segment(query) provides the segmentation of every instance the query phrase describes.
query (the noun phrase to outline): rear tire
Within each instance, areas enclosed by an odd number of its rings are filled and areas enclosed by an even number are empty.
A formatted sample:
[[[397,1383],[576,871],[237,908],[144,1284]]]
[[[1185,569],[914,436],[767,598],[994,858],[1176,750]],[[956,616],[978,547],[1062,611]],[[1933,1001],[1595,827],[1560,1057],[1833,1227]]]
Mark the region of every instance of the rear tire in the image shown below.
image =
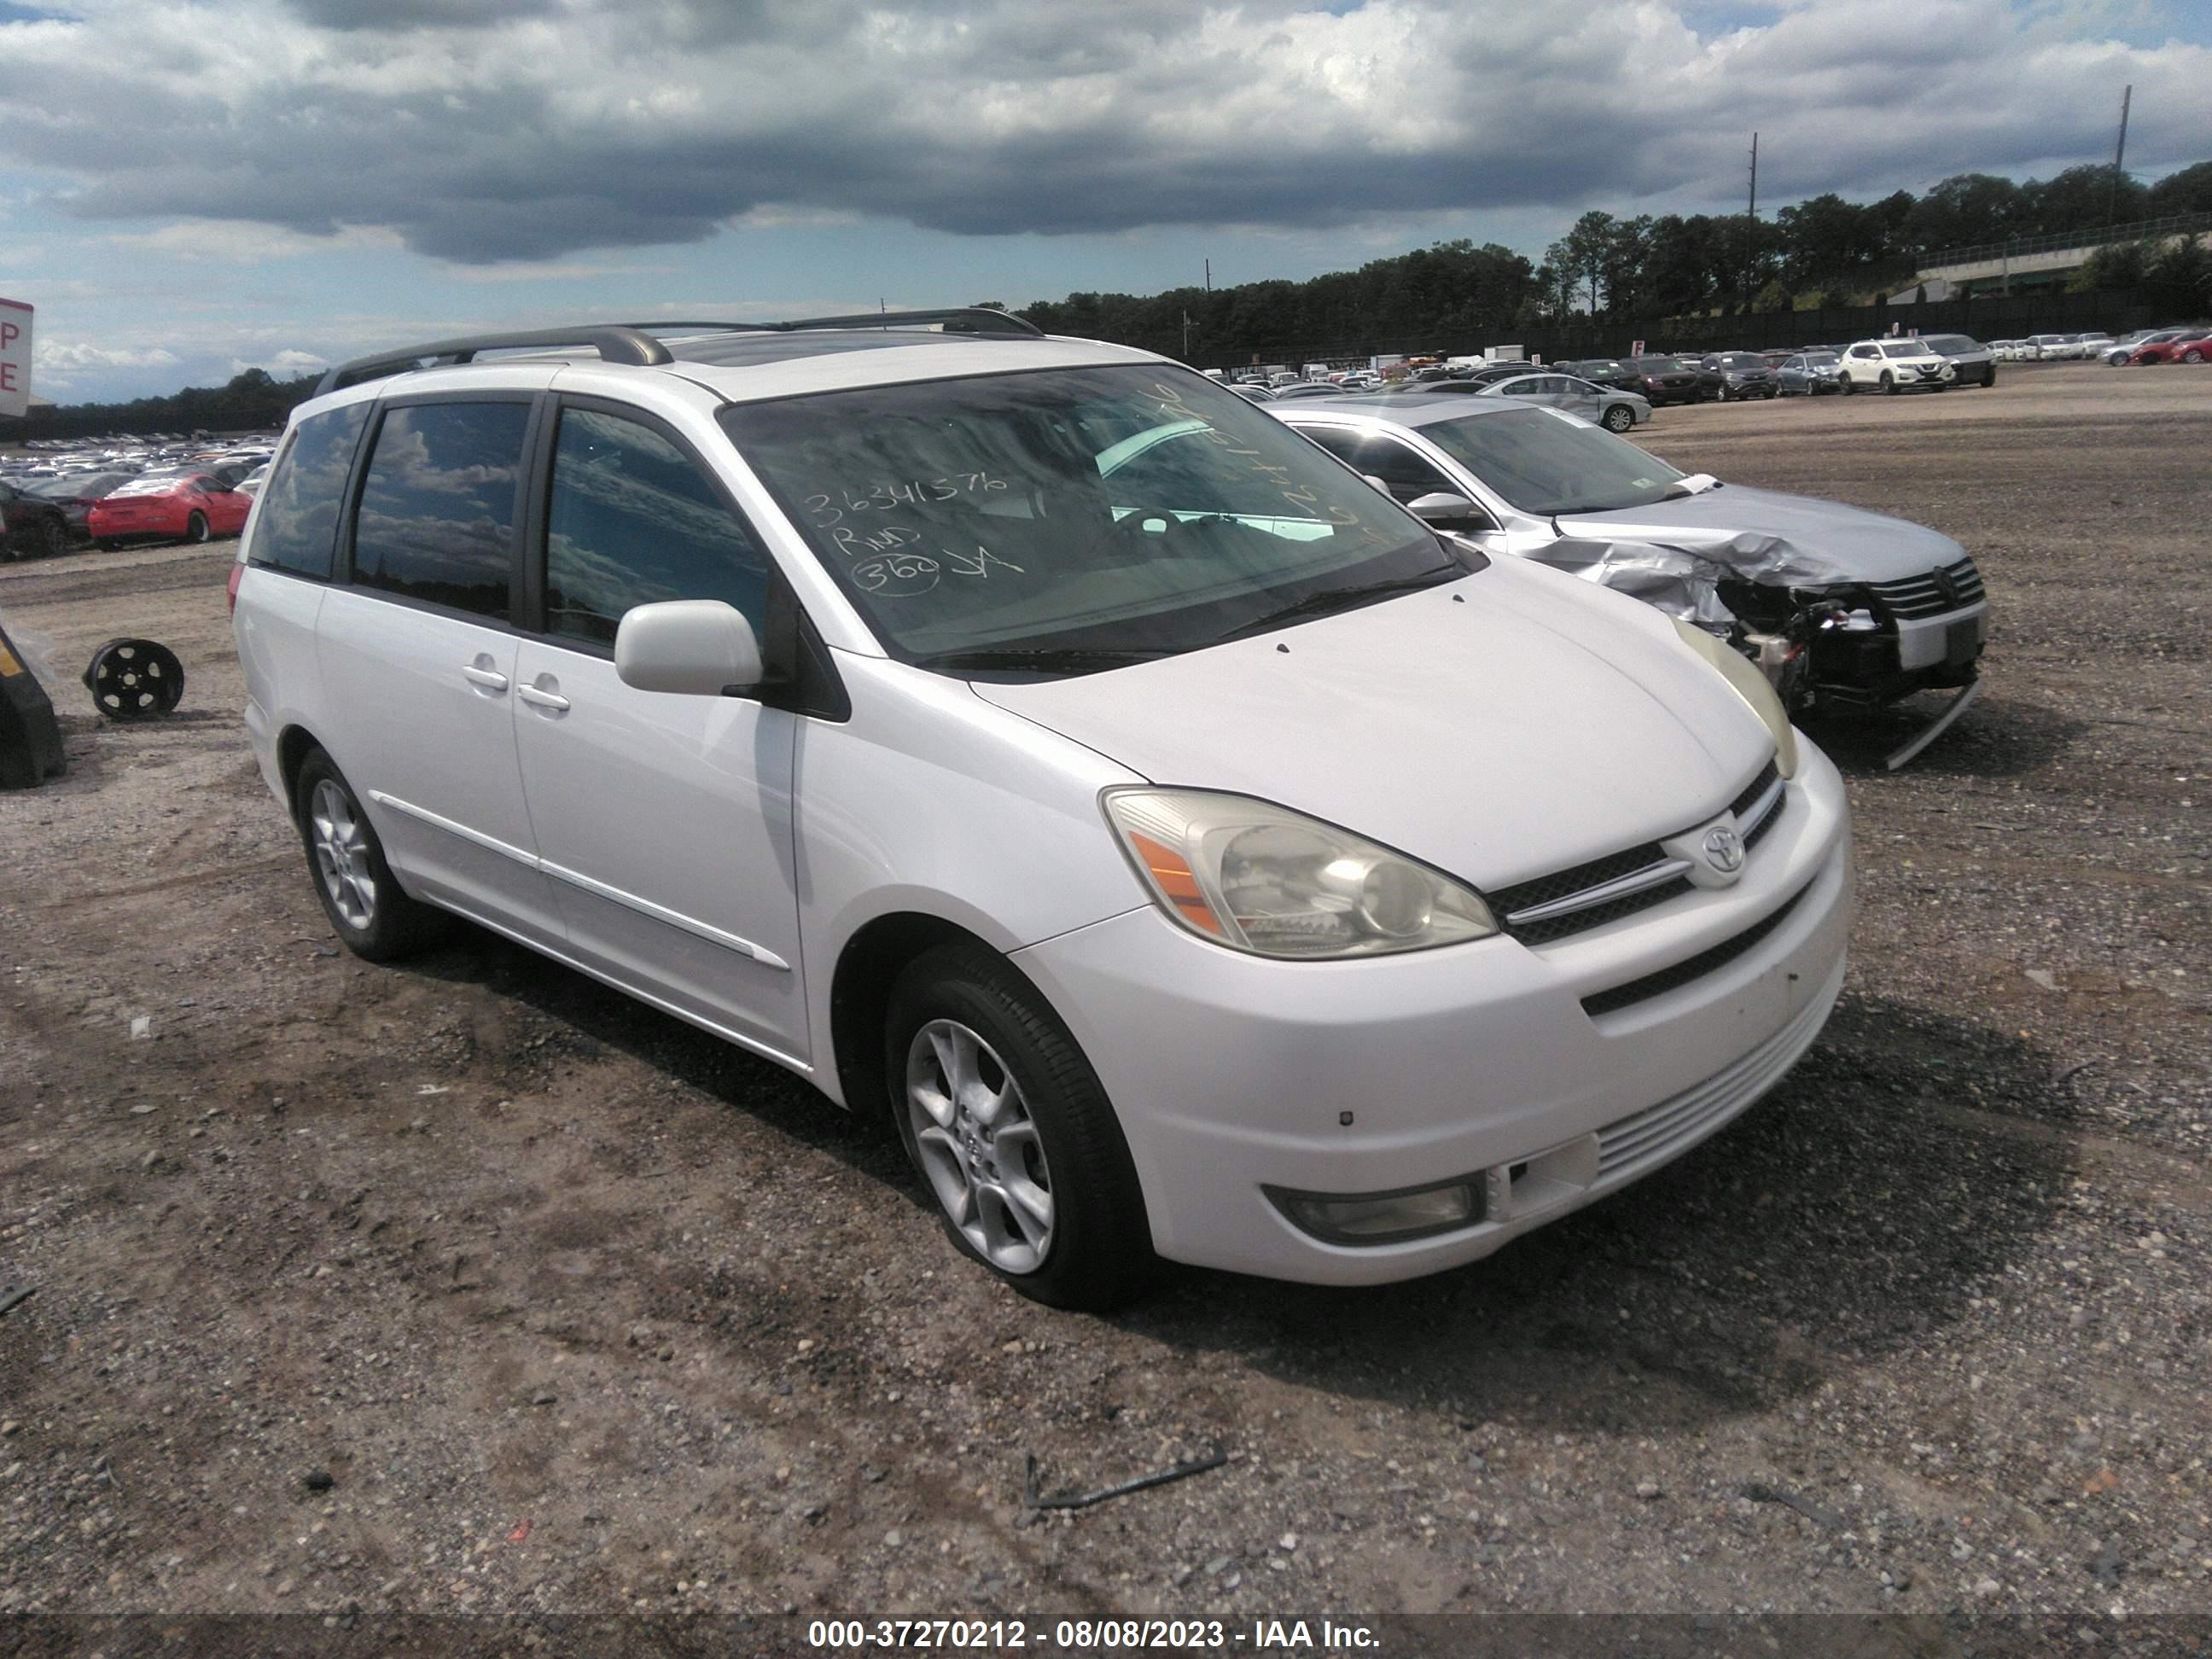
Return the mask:
[[[1839,392],[1845,396],[1855,394],[1857,389],[1856,380],[1847,374],[1840,378]]]
[[[901,1138],[956,1248],[1028,1297],[1056,1307],[1103,1312],[1123,1304],[1147,1286],[1158,1271],[1141,1190],[1125,1139],[1102,1085],[1067,1030],[1019,971],[980,943],[954,943],[927,952],[902,971],[890,996],[884,1034],[884,1074]]]
[[[350,787],[325,750],[312,749],[299,768],[293,790],[299,828],[319,898],[339,939],[355,954],[373,963],[396,960],[434,941],[448,930],[448,915],[406,895],[391,872],[377,835]]]
[[[26,547],[26,552],[30,555],[49,557],[59,556],[67,550],[68,537],[65,523],[57,518],[40,520],[35,537]]]

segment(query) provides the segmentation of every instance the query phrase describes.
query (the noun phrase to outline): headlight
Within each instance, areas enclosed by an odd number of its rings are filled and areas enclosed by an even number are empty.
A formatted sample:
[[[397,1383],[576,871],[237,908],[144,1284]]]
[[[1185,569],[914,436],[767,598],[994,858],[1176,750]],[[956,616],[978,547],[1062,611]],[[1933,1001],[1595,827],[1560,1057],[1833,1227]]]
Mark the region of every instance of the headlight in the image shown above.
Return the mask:
[[[1785,779],[1794,777],[1797,759],[1794,731],[1778,695],[1760,669],[1731,647],[1699,629],[1677,619],[1674,624],[1679,635],[1688,647],[1716,668],[1768,726],[1775,739],[1777,771]]]
[[[1103,808],[1143,881],[1164,912],[1185,928],[1219,945],[1274,958],[1323,959],[1362,957],[1423,949],[1487,937],[1499,931],[1481,896],[1441,873],[1332,825],[1250,797],[1199,791],[1132,788],[1108,791]]]

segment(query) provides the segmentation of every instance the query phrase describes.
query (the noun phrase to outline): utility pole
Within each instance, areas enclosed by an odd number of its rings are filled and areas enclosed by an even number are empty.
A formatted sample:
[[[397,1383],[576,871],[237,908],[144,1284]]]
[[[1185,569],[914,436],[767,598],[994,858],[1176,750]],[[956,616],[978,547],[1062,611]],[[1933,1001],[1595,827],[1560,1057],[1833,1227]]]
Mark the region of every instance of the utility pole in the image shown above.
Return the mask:
[[[2131,100],[2132,86],[2124,87],[2115,158],[2108,199],[2107,223],[2115,222],[2117,215],[2117,196],[2118,185],[2123,176],[2124,150]]]
[[[1205,289],[1210,293],[1211,285],[1210,276],[1210,257],[1204,261],[1205,268]]]
[[[1744,310],[1749,311],[1755,240],[1758,133],[1753,133],[1750,154],[1750,179],[1747,226],[1744,272]]]
[[[1189,342],[1191,321],[1187,310],[1182,311],[1182,357],[1187,362],[1190,357]]]

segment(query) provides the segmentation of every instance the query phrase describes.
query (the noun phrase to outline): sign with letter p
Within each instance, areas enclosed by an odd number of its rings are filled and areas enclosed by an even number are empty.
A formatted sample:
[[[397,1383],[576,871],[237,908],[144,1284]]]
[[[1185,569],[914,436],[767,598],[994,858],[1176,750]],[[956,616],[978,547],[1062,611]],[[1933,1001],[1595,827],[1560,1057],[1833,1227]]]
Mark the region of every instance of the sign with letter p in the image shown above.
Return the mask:
[[[0,298],[0,416],[24,416],[27,410],[31,387],[33,308],[27,303]]]

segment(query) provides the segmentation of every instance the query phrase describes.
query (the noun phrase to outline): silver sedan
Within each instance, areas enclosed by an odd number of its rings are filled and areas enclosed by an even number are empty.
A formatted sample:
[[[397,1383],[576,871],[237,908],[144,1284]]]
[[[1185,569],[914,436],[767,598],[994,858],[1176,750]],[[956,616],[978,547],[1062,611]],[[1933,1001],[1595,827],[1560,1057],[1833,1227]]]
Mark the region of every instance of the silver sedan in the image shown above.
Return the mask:
[[[1563,410],[1620,434],[1652,420],[1652,404],[1640,393],[1617,388],[1603,387],[1573,376],[1552,373],[1525,374],[1492,382],[1482,387],[1478,395],[1506,397]]]

